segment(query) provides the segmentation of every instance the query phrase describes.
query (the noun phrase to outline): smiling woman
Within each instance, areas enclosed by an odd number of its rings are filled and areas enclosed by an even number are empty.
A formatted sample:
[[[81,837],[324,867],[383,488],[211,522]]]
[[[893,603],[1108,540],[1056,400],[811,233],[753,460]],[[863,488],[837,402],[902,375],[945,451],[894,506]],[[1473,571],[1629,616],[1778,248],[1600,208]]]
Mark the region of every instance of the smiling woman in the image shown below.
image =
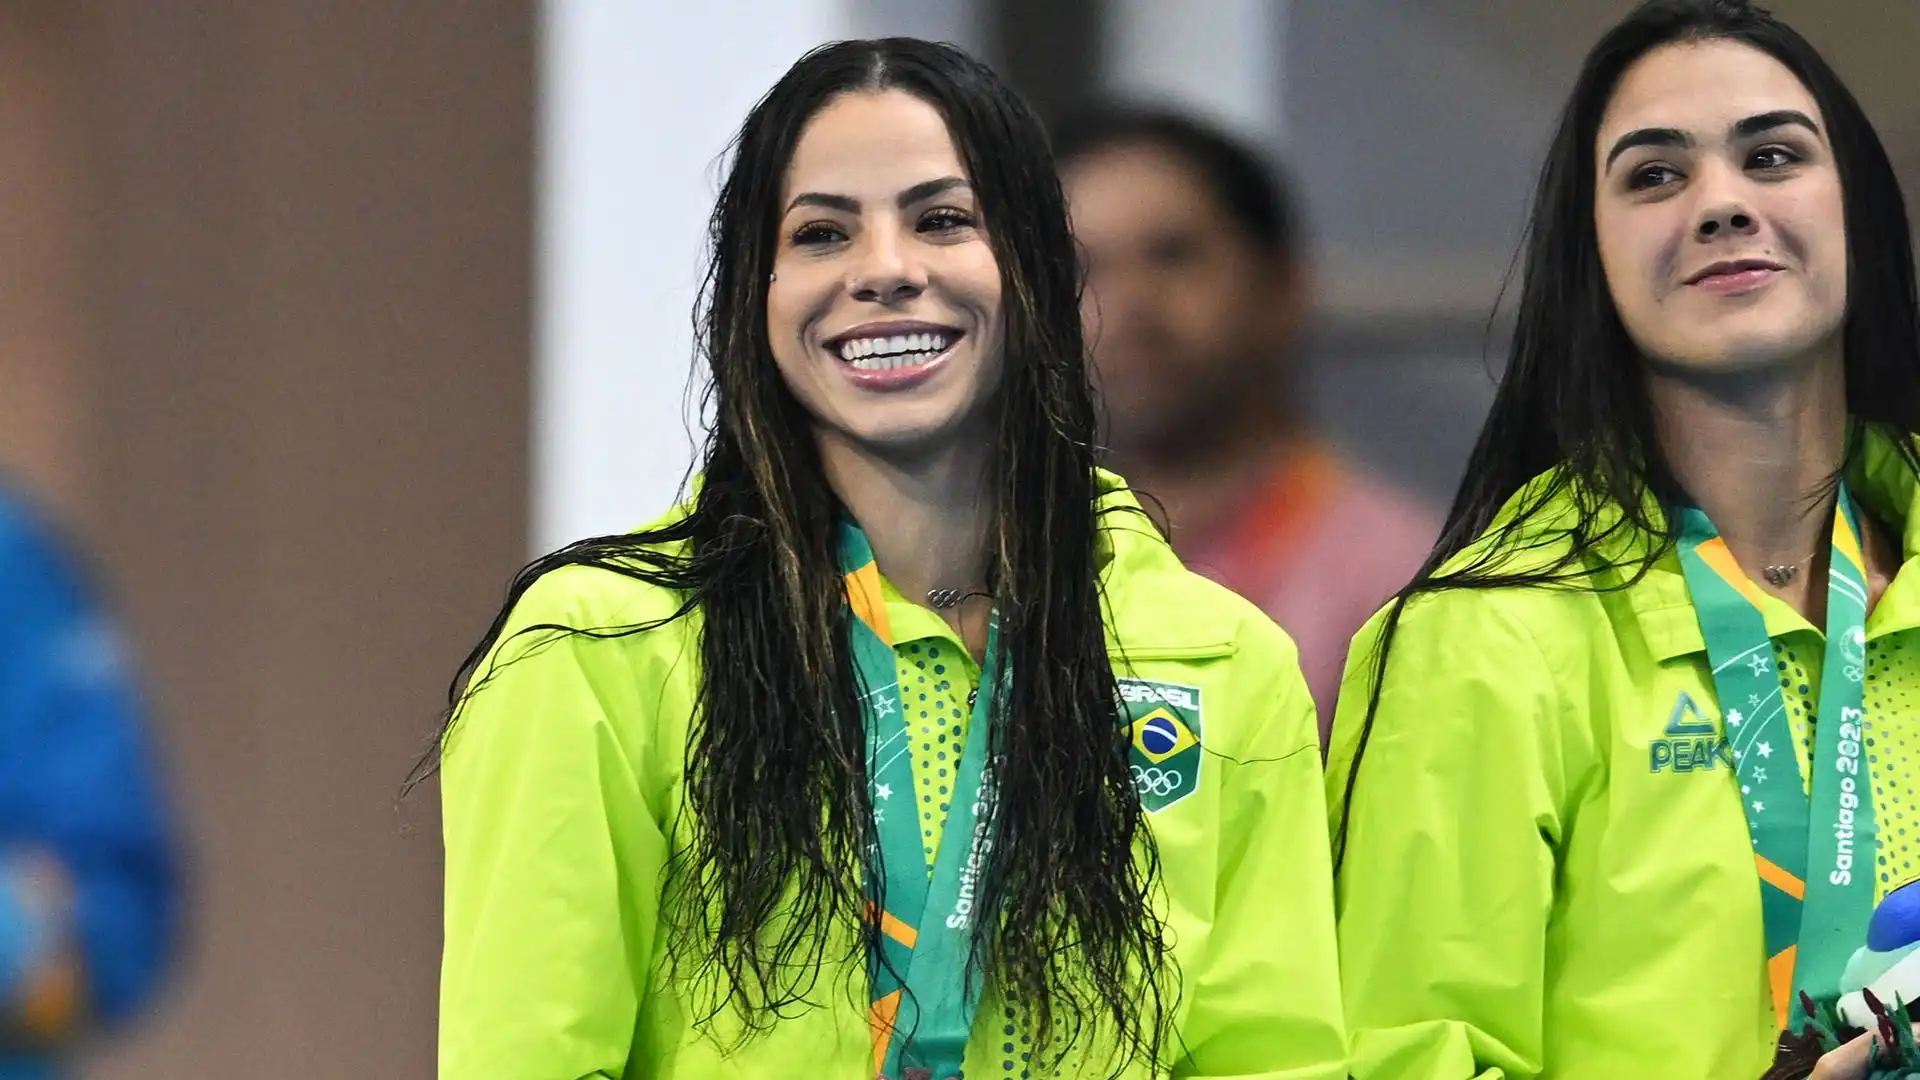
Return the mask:
[[[1920,574],[1906,572],[1920,557],[1920,323],[1906,211],[1885,152],[1853,97],[1805,40],[1761,9],[1739,0],[1654,0],[1606,34],[1587,57],[1540,177],[1511,361],[1440,542],[1417,578],[1355,639],[1329,754],[1343,972],[1358,1078],[1724,1078],[1869,1075],[1866,1043],[1838,1050],[1820,1028],[1878,1026],[1862,991],[1920,997],[1919,932],[1895,932],[1920,877],[1920,713]]]
[[[1250,605],[1184,570],[1120,479],[1093,467],[1093,417],[1067,214],[1040,124],[986,67],[946,46],[895,39],[827,45],[799,61],[747,117],[711,224],[712,262],[701,319],[715,415],[696,491],[649,529],[581,541],[530,565],[461,671],[442,742],[448,882],[440,1044],[442,1080],[512,1077],[930,1076],[1249,1077],[1332,1080],[1345,1076],[1316,727],[1291,641]]]
[[[1601,259],[1624,325],[1639,351],[1661,370],[1731,373],[1810,359],[1825,351],[1824,367],[1838,374],[1847,291],[1845,227],[1840,175],[1812,94],[1780,60],[1744,44],[1710,40],[1664,49],[1635,65],[1622,79],[1602,120],[1597,142],[1609,147],[1598,179],[1594,213]]]
[[[768,303],[769,338],[775,359],[790,389],[822,426],[822,455],[830,476],[846,454],[896,457],[963,445],[975,465],[991,433],[990,401],[1002,369],[1001,276],[972,189],[941,114],[927,102],[902,90],[846,95],[823,108],[805,128],[788,169],[780,241]]]

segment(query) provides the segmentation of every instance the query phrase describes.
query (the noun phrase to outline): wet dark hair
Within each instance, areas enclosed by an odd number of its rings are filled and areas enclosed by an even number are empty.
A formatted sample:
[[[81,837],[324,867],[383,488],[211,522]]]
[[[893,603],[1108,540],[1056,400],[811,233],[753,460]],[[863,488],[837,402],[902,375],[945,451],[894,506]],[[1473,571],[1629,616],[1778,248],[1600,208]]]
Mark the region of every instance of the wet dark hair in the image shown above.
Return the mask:
[[[1055,125],[1054,152],[1062,166],[1119,147],[1144,144],[1163,149],[1191,169],[1235,226],[1262,250],[1287,258],[1297,257],[1302,240],[1294,198],[1277,165],[1241,139],[1193,115],[1170,108],[1109,104],[1088,107]]]
[[[994,698],[990,745],[1001,793],[979,898],[996,917],[976,921],[971,968],[1022,1015],[1038,1051],[1064,1050],[1099,1029],[1129,1062],[1160,1060],[1174,991],[1162,924],[1152,911],[1159,861],[1127,766],[1102,618],[1093,440],[1095,413],[1081,331],[1075,249],[1044,129],[1030,110],[989,68],[953,47],[899,38],[829,44],[803,56],[754,107],[739,132],[709,229],[711,257],[698,320],[710,415],[698,487],[685,516],[642,532],[583,540],[533,562],[514,579],[506,605],[457,673],[446,733],[497,672],[486,666],[516,603],[538,579],[565,566],[590,566],[675,591],[683,603],[669,620],[697,615],[702,677],[684,765],[691,838],[668,863],[669,946],[676,974],[697,993],[699,1024],[731,1009],[753,1033],[811,1003],[824,966],[843,959],[865,981],[865,951],[879,940],[863,894],[862,873],[881,877],[844,583],[837,561],[836,529],[844,509],[822,473],[809,417],[778,374],[768,341],[767,288],[777,249],[785,169],[810,118],[845,93],[904,90],[941,112],[971,180],[1003,282],[1005,361],[991,471],[997,484],[988,567],[1011,684]],[[534,627],[605,639],[650,631],[659,621],[633,627]],[[855,929],[860,956],[829,958],[834,926]]]
[[[1837,75],[1806,40],[1763,8],[1738,0],[1652,0],[1605,34],[1587,56],[1562,115],[1539,180],[1525,250],[1525,266],[1508,366],[1438,541],[1418,574],[1391,600],[1376,650],[1367,704],[1335,828],[1335,865],[1344,859],[1352,801],[1376,718],[1394,636],[1409,599],[1442,590],[1523,587],[1594,588],[1592,554],[1629,538],[1634,561],[1620,576],[1625,585],[1636,582],[1675,545],[1682,493],[1656,437],[1635,350],[1616,309],[1599,257],[1594,217],[1596,140],[1601,119],[1623,74],[1644,55],[1666,44],[1700,41],[1735,41],[1767,53],[1795,74],[1821,108],[1844,194],[1849,296],[1843,336],[1847,408],[1856,425],[1850,456],[1858,450],[1860,430],[1877,429],[1899,447],[1909,469],[1920,470],[1909,433],[1920,431],[1920,317],[1907,213],[1895,172],[1867,116]],[[1542,524],[1549,507],[1570,496],[1577,511],[1569,524]],[[1521,549],[1562,552],[1543,566],[1540,558],[1511,558]],[[1544,528],[1550,539],[1526,538]]]

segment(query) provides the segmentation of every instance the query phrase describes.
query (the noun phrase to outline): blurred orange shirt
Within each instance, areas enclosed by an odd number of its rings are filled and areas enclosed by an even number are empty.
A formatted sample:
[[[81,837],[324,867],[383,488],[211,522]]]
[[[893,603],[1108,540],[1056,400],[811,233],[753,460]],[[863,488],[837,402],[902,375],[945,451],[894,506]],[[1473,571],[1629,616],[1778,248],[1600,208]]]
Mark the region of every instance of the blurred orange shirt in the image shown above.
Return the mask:
[[[1304,675],[1316,706],[1324,747],[1351,638],[1372,614],[1418,570],[1439,531],[1440,519],[1419,502],[1352,466],[1324,447],[1303,443],[1229,518],[1201,529],[1176,531],[1178,545],[1187,566],[1253,601],[1297,642]]]

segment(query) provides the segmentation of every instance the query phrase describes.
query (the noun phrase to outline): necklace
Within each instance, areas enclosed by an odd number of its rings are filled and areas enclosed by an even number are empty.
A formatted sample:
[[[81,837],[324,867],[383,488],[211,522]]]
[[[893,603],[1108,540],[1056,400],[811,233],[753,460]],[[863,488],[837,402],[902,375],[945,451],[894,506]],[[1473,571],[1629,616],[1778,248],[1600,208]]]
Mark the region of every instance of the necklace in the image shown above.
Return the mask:
[[[1795,563],[1788,565],[1768,565],[1763,568],[1763,575],[1770,584],[1776,587],[1784,586],[1796,576],[1799,569],[1817,555],[1817,551]]]

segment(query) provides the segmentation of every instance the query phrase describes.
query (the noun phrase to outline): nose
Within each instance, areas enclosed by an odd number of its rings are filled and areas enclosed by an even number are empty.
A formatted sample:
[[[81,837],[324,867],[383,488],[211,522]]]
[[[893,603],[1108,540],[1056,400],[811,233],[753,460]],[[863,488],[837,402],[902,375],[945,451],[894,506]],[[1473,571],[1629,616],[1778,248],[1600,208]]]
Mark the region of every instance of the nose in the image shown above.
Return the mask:
[[[1696,227],[1697,237],[1704,241],[1727,235],[1750,235],[1758,229],[1754,218],[1744,207],[1729,205],[1714,208],[1703,214]]]
[[[914,255],[910,245],[890,230],[874,229],[863,238],[854,271],[849,281],[849,290],[855,299],[867,302],[890,304],[917,297],[926,287],[925,267]]]
[[[1748,236],[1757,231],[1758,224],[1747,197],[1746,178],[1735,170],[1722,168],[1704,167],[1700,176],[1699,216],[1695,226],[1696,239],[1705,242],[1736,236]]]

